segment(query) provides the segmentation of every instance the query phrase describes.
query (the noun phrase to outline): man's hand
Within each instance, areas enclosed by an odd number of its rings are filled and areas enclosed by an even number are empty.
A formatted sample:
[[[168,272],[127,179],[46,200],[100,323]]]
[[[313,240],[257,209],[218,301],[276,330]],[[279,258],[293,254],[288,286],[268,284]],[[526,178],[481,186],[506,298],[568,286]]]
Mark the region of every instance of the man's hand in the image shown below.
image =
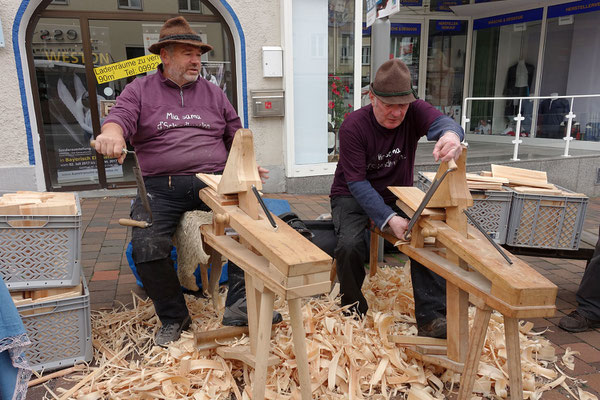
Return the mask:
[[[99,153],[110,158],[118,158],[119,164],[122,164],[126,155],[123,151],[126,147],[126,143],[123,134],[123,130],[118,124],[110,122],[102,126],[102,133],[95,138],[95,150]]]
[[[462,147],[458,135],[450,131],[446,131],[438,140],[434,148],[433,152],[433,156],[436,161],[448,161],[452,159],[458,159],[462,151]]]
[[[269,170],[258,166],[258,172],[262,183],[265,183],[266,181],[269,177],[268,172],[269,174]]]
[[[401,240],[404,240],[404,236],[407,228],[410,221],[406,219],[399,216],[394,216],[388,221],[388,225],[393,232],[394,236]]]

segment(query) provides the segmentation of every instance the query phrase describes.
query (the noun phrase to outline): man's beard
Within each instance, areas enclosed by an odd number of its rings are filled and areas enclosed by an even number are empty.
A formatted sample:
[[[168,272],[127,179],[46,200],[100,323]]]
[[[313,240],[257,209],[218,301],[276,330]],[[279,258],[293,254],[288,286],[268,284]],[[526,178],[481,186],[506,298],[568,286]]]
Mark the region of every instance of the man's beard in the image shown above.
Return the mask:
[[[186,67],[172,66],[168,69],[169,76],[170,75],[174,78],[179,81],[183,80],[186,82],[184,83],[189,83],[193,82],[197,80],[199,76],[199,72],[198,74],[190,74],[186,72],[187,68]]]

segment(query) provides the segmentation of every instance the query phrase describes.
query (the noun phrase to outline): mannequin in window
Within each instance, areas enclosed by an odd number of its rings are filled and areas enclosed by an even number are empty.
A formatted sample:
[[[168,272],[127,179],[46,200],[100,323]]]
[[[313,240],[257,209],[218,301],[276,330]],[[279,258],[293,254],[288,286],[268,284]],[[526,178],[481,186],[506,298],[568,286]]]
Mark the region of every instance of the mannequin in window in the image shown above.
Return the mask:
[[[427,99],[430,103],[436,106],[448,106],[452,105],[452,96],[454,73],[454,69],[449,65],[448,58],[444,52],[434,47],[428,59],[428,65],[427,84],[430,98]]]
[[[538,121],[539,130],[536,136],[546,138],[561,138],[564,136],[564,132],[561,128],[561,124],[564,120],[565,115],[568,113],[570,108],[568,100],[561,98],[556,98],[559,94],[555,92],[550,94],[552,98],[541,101],[539,108],[539,123]]]
[[[517,63],[508,68],[504,93],[504,96],[513,97],[524,97],[529,96],[534,74],[535,67],[531,64],[528,63],[521,57]],[[505,114],[508,116],[512,116],[517,115],[519,102],[518,100],[508,100],[506,105]]]

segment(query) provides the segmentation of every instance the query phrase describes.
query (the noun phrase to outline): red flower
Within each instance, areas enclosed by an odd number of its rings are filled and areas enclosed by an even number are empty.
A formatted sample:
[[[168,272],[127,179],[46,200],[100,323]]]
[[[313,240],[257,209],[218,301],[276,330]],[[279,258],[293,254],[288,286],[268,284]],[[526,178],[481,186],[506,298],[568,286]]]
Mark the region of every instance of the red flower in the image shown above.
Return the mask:
[[[344,115],[344,119],[345,118],[351,113],[345,113]]]
[[[333,79],[339,81],[340,81],[340,78],[336,76],[334,76]]]
[[[350,108],[354,107],[350,104],[348,104],[348,107]]]
[[[329,109],[333,109],[335,107],[335,103],[332,101],[330,101],[328,105]]]
[[[346,86],[348,85],[344,86],[344,91],[345,89],[346,93],[349,93],[350,91],[348,86]]]
[[[337,89],[337,84],[336,86],[335,82],[332,82],[331,88],[332,86],[333,89]]]
[[[334,88],[333,93],[339,96],[342,94],[337,90],[335,89]]]

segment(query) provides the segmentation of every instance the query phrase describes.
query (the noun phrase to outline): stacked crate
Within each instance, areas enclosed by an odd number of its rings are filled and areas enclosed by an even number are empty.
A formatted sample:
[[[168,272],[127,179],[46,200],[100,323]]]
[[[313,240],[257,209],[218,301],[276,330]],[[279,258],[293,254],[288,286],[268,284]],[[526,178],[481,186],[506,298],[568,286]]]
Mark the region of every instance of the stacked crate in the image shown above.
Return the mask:
[[[32,344],[26,351],[31,366],[37,371],[61,368],[82,361],[90,361],[92,357],[89,292],[81,271],[81,210],[78,197],[72,193],[46,193],[22,191],[3,195],[0,199],[0,275],[8,288],[22,319]]]

